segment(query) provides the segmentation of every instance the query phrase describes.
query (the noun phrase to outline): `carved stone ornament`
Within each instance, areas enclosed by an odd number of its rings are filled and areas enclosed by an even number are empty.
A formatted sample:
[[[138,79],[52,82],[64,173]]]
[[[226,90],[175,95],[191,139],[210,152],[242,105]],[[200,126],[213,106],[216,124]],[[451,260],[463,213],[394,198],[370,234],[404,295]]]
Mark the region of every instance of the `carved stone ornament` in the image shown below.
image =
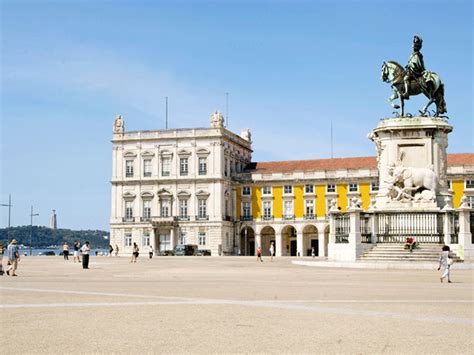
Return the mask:
[[[461,197],[460,204],[460,208],[469,208],[468,199],[465,194]]]
[[[242,131],[240,136],[244,139],[251,143],[252,143],[251,134],[250,128],[249,130],[248,128],[243,130]]]
[[[214,128],[220,128],[224,127],[224,118],[222,113],[216,110],[216,111],[211,114],[210,119],[211,127]]]
[[[374,142],[376,146],[377,156],[376,158],[377,162],[377,166],[380,171],[380,165],[382,153],[384,148],[381,140],[379,136],[378,138],[378,135],[372,132],[370,133],[369,133],[367,137]]]
[[[388,185],[388,196],[391,200],[398,201],[436,201],[437,176],[432,169],[425,168],[403,167],[405,166],[391,164],[387,168],[389,179],[385,181]]]
[[[119,115],[115,118],[114,122],[113,131],[114,134],[123,134],[124,132],[124,121],[121,115]]]

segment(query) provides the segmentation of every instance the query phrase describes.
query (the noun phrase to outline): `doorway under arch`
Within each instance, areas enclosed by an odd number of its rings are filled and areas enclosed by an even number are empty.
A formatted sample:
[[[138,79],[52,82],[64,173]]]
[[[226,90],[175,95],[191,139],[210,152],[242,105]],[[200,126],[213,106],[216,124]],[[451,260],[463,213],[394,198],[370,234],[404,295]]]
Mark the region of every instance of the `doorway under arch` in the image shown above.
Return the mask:
[[[314,250],[315,256],[319,256],[319,242],[318,231],[315,225],[306,225],[303,229],[303,256],[310,256],[312,255],[312,251]]]
[[[255,233],[254,231],[251,227],[245,226],[241,229],[240,236],[240,255],[254,255],[255,253]]]
[[[270,256],[270,248],[272,241],[274,246],[274,251],[275,249],[276,244],[275,235],[275,230],[270,226],[266,226],[261,230],[260,234],[261,236],[261,241],[262,245],[261,246],[263,254],[263,255]]]
[[[295,227],[291,225],[286,225],[288,226],[283,227],[281,234],[282,234],[282,256],[297,256],[297,232]]]

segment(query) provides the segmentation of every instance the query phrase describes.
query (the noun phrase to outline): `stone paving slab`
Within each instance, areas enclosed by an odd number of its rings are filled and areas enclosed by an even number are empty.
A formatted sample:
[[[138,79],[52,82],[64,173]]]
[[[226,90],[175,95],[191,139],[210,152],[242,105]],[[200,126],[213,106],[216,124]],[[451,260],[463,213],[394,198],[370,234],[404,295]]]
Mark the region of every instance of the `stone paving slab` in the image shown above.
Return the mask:
[[[293,258],[264,258],[263,264],[250,257],[158,257],[151,260],[140,257],[137,264],[131,264],[128,257],[91,257],[90,270],[83,270],[79,264],[56,257],[23,257],[20,263],[17,278],[0,276],[0,305],[5,334],[15,341],[3,341],[2,353],[74,354],[85,353],[164,353],[168,354],[187,353],[207,354],[212,353],[318,353],[341,354],[420,353],[469,354],[473,347],[473,270],[453,270],[453,284],[439,283],[439,272],[432,270],[361,269],[301,267],[292,263]]]
[[[296,265],[316,267],[327,268],[343,268],[366,269],[380,269],[421,270],[437,270],[438,266],[438,263],[417,261],[398,261],[394,262],[386,261],[357,261],[353,262],[347,261],[334,261],[320,260],[316,261],[310,260],[292,260],[291,262]],[[456,270],[474,270],[474,265],[472,262],[457,262],[451,267],[452,273]]]

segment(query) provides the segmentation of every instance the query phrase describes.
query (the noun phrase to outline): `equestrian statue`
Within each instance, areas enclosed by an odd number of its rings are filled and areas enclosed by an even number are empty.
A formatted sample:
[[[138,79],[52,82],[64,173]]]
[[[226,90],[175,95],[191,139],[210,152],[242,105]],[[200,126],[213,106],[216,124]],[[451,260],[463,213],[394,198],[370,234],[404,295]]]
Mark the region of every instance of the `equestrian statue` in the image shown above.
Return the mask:
[[[429,99],[428,103],[419,111],[422,117],[428,115],[428,108],[434,102],[436,105],[435,117],[441,116],[447,112],[446,103],[444,97],[444,85],[439,77],[436,73],[426,70],[424,65],[423,56],[420,51],[422,47],[422,38],[415,35],[413,41],[413,52],[409,58],[407,66],[404,68],[398,63],[394,61],[387,61],[383,63],[381,78],[384,82],[390,83],[393,90],[393,93],[388,100],[392,107],[396,109],[401,109],[397,116],[404,117],[404,101],[409,99],[410,96],[415,96],[422,93]],[[392,101],[399,98],[400,102],[399,106]]]

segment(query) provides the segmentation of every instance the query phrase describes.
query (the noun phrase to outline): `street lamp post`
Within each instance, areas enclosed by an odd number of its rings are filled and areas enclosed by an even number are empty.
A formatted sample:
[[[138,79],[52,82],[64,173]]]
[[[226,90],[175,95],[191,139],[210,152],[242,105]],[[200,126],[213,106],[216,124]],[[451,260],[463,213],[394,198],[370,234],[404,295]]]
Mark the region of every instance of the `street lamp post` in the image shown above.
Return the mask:
[[[8,241],[10,241],[10,237],[11,217],[11,206],[12,208],[11,201],[11,194],[9,194],[9,203],[7,204],[0,204],[0,206],[8,207],[9,208],[8,217],[8,224],[7,235]]]
[[[39,214],[38,213],[34,214],[33,211],[33,206],[31,206],[30,221],[30,257],[32,254],[32,242],[33,228],[32,230],[33,224],[33,217],[35,216],[39,216]]]

